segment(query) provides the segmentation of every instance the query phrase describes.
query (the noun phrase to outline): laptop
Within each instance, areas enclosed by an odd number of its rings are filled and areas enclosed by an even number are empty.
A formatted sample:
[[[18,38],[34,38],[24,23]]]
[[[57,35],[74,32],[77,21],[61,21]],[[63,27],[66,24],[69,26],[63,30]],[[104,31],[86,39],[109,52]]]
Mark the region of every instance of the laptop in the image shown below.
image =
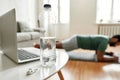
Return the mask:
[[[37,49],[33,47],[29,48],[17,48],[17,34],[16,36],[17,29],[16,16],[15,9],[13,9],[9,11],[4,14],[5,15],[0,16],[0,28],[1,44],[3,53],[7,56],[12,60],[17,63],[22,63],[35,60],[39,60],[40,58],[40,49]]]

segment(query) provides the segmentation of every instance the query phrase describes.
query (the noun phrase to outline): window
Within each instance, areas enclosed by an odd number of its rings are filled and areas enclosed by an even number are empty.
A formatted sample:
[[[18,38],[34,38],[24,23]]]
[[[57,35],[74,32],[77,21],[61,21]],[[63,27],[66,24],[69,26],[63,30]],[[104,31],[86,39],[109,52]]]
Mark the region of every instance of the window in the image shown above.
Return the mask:
[[[69,1],[71,0],[44,0],[43,3],[43,4],[47,3],[51,4],[52,8],[51,6],[52,10],[50,11],[52,11],[51,15],[53,16],[52,21],[51,19],[52,23],[63,23],[64,24],[69,23],[69,6],[70,2]]]
[[[96,21],[99,22],[119,22],[120,20],[120,0],[97,0],[97,14]]]

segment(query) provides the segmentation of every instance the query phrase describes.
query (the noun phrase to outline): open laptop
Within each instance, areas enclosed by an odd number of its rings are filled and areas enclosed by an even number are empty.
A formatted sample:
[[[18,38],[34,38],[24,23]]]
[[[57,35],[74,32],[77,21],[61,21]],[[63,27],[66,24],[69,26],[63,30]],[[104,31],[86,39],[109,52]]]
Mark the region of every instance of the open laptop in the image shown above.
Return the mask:
[[[29,48],[30,49],[24,48],[26,49],[22,48],[19,48],[18,50],[17,45],[17,34],[16,36],[17,29],[16,16],[15,9],[13,9],[9,11],[4,14],[5,15],[0,16],[0,28],[1,42],[2,40],[1,44],[3,53],[11,59],[17,63],[21,63],[31,61],[40,59],[40,55],[37,55],[40,54],[39,51],[40,53],[39,49],[37,49],[33,47]],[[38,53],[38,54],[34,54],[37,53]]]

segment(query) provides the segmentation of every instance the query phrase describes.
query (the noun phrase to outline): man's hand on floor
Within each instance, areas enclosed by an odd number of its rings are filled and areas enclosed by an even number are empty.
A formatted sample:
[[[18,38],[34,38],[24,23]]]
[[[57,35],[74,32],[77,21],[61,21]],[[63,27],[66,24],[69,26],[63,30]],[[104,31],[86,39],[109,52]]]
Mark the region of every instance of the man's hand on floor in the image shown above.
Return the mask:
[[[105,55],[113,56],[115,54],[112,52],[105,52]]]
[[[119,59],[117,56],[113,56],[114,58],[114,62],[118,63]]]

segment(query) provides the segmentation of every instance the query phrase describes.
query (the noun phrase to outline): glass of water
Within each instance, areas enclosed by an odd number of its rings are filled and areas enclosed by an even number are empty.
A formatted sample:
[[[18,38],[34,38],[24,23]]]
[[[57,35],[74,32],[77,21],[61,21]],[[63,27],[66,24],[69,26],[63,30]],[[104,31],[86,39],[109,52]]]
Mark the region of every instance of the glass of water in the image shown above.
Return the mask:
[[[55,37],[40,37],[40,50],[41,54],[40,52],[41,56],[40,54],[41,59],[40,59],[42,67],[43,66],[51,66],[55,64],[56,60],[56,44]]]

